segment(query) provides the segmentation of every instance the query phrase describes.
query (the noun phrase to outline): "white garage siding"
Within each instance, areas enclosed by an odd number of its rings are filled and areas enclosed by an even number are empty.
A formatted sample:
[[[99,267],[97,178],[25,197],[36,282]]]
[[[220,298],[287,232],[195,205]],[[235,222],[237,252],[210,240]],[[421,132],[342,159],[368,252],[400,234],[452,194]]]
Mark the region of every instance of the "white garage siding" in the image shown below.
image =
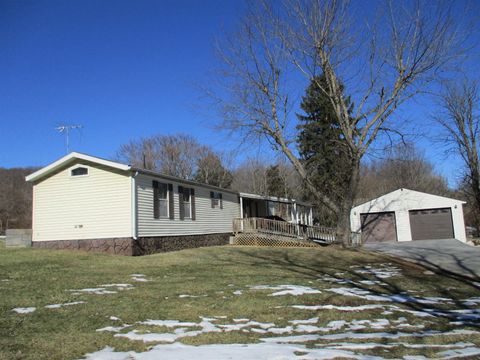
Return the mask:
[[[88,162],[76,161],[74,164],[62,169],[34,184],[33,191],[33,241],[92,239],[122,237],[131,237],[131,178],[129,172],[123,172]],[[89,172],[87,176],[70,177],[71,168],[75,168],[80,164],[86,166]]]
[[[396,220],[397,236],[398,241],[412,241],[412,236],[410,227],[409,210],[447,208],[451,208],[453,226],[455,238],[466,243],[466,238],[463,214],[463,201],[448,198],[406,189],[399,189],[353,208],[351,212],[351,225],[352,231],[357,232],[361,231],[361,214],[380,212],[394,211]]]
[[[144,174],[140,174],[136,177],[137,201],[137,231],[138,237],[145,237],[204,234],[223,233],[227,233],[232,232],[232,227],[233,219],[240,216],[239,211],[238,194],[225,191],[215,190],[222,193],[223,201],[223,209],[215,208],[211,208],[210,188],[152,176]],[[173,184],[174,198],[174,221],[167,218],[155,219],[153,207],[153,186],[151,182],[155,180],[161,183]],[[178,185],[189,188],[194,188],[195,192],[195,208],[196,220],[188,219],[180,220]]]

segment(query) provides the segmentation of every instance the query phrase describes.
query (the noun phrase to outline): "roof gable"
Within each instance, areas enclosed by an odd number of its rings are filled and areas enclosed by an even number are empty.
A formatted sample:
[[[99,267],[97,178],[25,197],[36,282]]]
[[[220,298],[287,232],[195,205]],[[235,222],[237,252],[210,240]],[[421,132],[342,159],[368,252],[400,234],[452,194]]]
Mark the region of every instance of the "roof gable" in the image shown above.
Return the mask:
[[[68,164],[73,163],[78,160],[83,160],[115,169],[122,170],[126,171],[131,170],[131,166],[108,160],[76,152],[72,152],[54,162],[25,177],[26,181],[30,182],[39,180],[45,177],[59,169],[64,166]]]
[[[408,189],[404,188],[400,188],[378,197],[362,203],[357,205],[353,209],[361,208],[368,204],[375,203],[388,203],[390,199],[397,199],[397,201],[403,197],[411,196],[415,196],[432,199],[445,201],[456,202],[463,204],[467,202],[460,200],[446,197],[427,193]]]

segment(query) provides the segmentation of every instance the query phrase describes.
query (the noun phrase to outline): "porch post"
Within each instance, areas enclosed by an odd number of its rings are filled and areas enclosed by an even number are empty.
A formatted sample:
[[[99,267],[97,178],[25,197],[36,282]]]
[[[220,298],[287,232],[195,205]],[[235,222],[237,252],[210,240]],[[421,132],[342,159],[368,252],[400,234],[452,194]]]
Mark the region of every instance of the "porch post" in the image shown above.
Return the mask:
[[[243,216],[244,218],[243,213],[243,199],[241,195],[240,197],[240,215],[241,221],[240,219],[241,227],[242,232],[243,230]]]
[[[295,217],[295,226],[297,234],[298,237],[300,233],[299,230],[299,221],[298,217],[297,206],[296,202],[293,202],[294,213]]]
[[[313,211],[312,207],[310,207],[309,216],[309,225],[312,226],[313,226]]]

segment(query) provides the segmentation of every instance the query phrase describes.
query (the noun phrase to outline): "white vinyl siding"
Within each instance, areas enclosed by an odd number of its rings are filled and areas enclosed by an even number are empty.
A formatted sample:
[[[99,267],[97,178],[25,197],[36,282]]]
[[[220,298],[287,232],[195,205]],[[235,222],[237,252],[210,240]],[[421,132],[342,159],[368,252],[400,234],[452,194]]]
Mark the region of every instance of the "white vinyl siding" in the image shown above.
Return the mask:
[[[109,169],[102,166],[88,163],[76,162],[34,185],[34,201],[33,214],[34,218],[33,241],[64,240],[91,239],[125,237],[131,237],[131,178],[128,173]],[[88,168],[88,174],[80,176],[71,176],[71,170],[78,167],[80,163]]]
[[[222,192],[223,200],[223,209],[211,207],[211,202],[210,189],[206,187],[193,185],[143,174],[139,174],[136,180],[137,187],[138,219],[138,237],[147,237],[177,235],[190,235],[201,234],[224,233],[232,232],[232,227],[233,219],[239,216],[238,194],[227,192]],[[153,215],[153,192],[152,181],[154,180],[172,184],[174,193],[174,221],[167,218],[155,219]],[[194,187],[195,199],[195,220],[188,218],[180,219],[178,186],[190,189]]]

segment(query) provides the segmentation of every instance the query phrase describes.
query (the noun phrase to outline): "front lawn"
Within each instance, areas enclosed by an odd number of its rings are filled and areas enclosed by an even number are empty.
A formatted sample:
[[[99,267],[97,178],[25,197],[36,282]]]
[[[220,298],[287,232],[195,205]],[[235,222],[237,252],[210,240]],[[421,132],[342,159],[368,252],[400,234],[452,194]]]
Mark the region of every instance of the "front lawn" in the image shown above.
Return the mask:
[[[330,247],[317,249],[283,249],[239,247],[215,247],[189,250],[134,258],[77,252],[0,248],[0,359],[124,359],[154,357],[165,359],[216,359],[228,356],[233,359],[266,358],[274,356],[299,359],[362,358],[368,355],[384,358],[399,358],[416,355],[434,358],[463,355],[480,356],[480,301],[478,283],[441,277],[417,266],[403,264],[382,256]]]

